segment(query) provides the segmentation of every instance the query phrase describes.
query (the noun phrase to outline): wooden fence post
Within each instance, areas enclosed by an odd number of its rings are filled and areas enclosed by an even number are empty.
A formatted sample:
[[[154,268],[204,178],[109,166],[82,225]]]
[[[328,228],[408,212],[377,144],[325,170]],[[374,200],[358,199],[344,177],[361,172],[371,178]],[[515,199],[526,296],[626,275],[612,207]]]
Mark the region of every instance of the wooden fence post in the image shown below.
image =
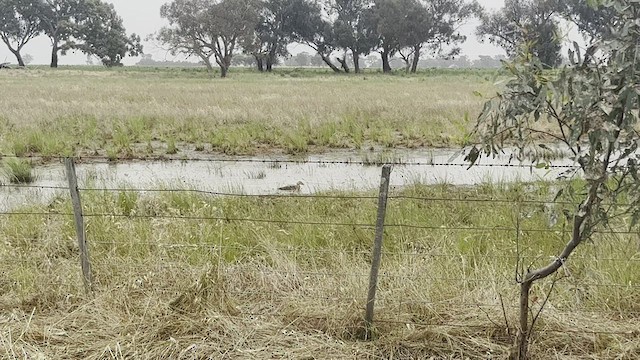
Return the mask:
[[[378,204],[375,239],[373,249],[372,263],[371,268],[366,310],[365,319],[365,329],[364,340],[371,340],[372,338],[374,310],[376,290],[377,290],[378,276],[380,266],[385,218],[391,169],[391,165],[383,165],[378,202]]]
[[[72,202],[75,221],[75,225],[80,253],[84,287],[86,292],[89,293],[93,290],[93,282],[86,239],[86,234],[79,191],[78,188],[77,179],[74,162],[72,158],[65,158],[65,164],[66,170]]]

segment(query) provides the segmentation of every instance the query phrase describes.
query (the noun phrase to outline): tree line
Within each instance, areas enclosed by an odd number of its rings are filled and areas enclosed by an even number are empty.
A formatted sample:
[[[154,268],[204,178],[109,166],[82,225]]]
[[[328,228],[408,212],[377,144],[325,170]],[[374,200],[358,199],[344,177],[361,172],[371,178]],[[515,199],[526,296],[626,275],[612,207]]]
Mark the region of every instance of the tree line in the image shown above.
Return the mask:
[[[179,53],[199,57],[210,70],[214,62],[219,66],[223,77],[227,75],[234,53],[240,52],[253,56],[258,70],[270,72],[279,58],[288,56],[288,44],[301,43],[311,47],[323,62],[335,72],[361,72],[361,58],[373,53],[379,55],[383,72],[391,72],[390,58],[400,57],[409,71],[415,72],[423,54],[451,57],[460,54],[459,45],[467,39],[458,29],[471,18],[478,18],[481,24],[476,30],[477,36],[503,48],[511,58],[525,48],[550,69],[561,63],[560,51],[563,37],[560,24],[563,20],[573,22],[591,44],[605,34],[614,14],[609,7],[598,7],[598,0],[506,0],[503,8],[492,13],[486,11],[474,0],[218,0],[175,0],[161,7],[161,16],[169,21],[169,26],[164,27],[153,37],[175,54]]]
[[[171,53],[197,57],[210,71],[217,65],[220,69],[221,76],[225,77],[233,63],[233,55],[242,54],[253,57],[256,68],[260,71],[271,71],[280,58],[289,57],[288,46],[294,42],[310,46],[324,64],[336,72],[361,72],[361,59],[374,54],[379,57],[383,72],[391,72],[391,59],[401,58],[407,71],[415,72],[423,55],[451,58],[460,53],[460,45],[467,39],[460,31],[461,26],[474,17],[481,20],[475,35],[505,49],[508,57],[513,57],[524,47],[550,68],[560,65],[562,38],[560,23],[564,20],[573,22],[590,44],[607,35],[614,13],[609,6],[596,7],[598,0],[505,0],[504,7],[492,13],[486,11],[474,0],[174,0],[160,7],[160,15],[170,23],[148,38],[164,45]],[[22,67],[25,63],[20,52],[27,42],[41,34],[48,36],[52,44],[51,67],[57,67],[58,55],[74,49],[97,57],[107,66],[118,66],[126,55],[135,56],[142,53],[140,37],[134,34],[127,36],[123,23],[112,5],[100,0],[0,0],[0,37]]]
[[[127,35],[121,18],[114,9],[113,5],[99,0],[0,0],[0,37],[11,53],[15,56],[19,66],[24,66],[25,62],[21,52],[25,45],[34,38],[42,34],[46,35],[50,39],[51,45],[51,67],[57,67],[59,54],[65,55],[69,50],[78,50],[88,55],[98,56],[105,66],[117,66],[122,65],[121,61],[126,55],[137,56],[143,51],[139,36],[135,34]]]
[[[428,51],[437,54],[456,55],[459,51],[458,45],[466,39],[459,31],[460,25],[482,10],[476,1],[456,0],[326,0],[322,2],[306,0],[175,0],[161,7],[161,16],[169,21],[169,26],[163,27],[154,38],[164,44],[173,52],[197,56],[211,70],[213,66],[211,57],[220,68],[223,78],[227,74],[234,52],[239,50],[254,57],[259,71],[271,71],[278,58],[288,55],[288,45],[295,42],[307,45],[315,51],[326,65],[336,72],[360,72],[360,58],[376,51],[380,54],[384,72],[391,72],[390,58],[398,53],[414,73],[422,54]],[[331,57],[335,52],[339,54],[336,58]]]

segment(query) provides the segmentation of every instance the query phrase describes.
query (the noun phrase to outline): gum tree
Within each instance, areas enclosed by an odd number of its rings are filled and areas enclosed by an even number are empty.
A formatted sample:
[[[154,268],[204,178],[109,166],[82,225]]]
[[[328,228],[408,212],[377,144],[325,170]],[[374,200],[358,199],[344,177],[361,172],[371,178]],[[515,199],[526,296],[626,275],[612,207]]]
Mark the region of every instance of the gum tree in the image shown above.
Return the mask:
[[[207,31],[205,22],[207,9],[210,5],[210,1],[204,0],[175,0],[170,3],[162,5],[160,9],[160,16],[168,20],[169,25],[162,28],[154,36],[157,41],[167,46],[167,50],[174,54],[181,53],[187,56],[198,56],[210,72],[214,69],[210,60],[213,55],[213,51],[210,45],[213,43],[213,39]]]
[[[337,73],[342,71],[331,61],[331,54],[338,48],[333,23],[323,17],[322,9],[320,8],[319,4],[313,1],[305,0],[303,2],[306,9],[302,14],[304,15],[297,17],[293,25],[294,31],[294,40],[310,47],[318,54],[324,63]]]
[[[481,15],[482,7],[475,1],[457,0],[422,0],[415,3],[415,8],[407,14],[405,20],[407,28],[406,32],[402,38],[402,42],[405,47],[398,51],[412,73],[416,73],[421,54],[425,52],[435,55],[453,56],[458,55],[460,51],[459,44],[465,41],[466,37],[459,32],[460,28],[468,19]],[[448,48],[448,52],[444,53],[444,48]]]
[[[26,66],[21,53],[22,48],[31,40],[41,33],[40,21],[37,10],[38,6],[37,1],[11,0],[0,0],[0,37],[12,54],[15,56],[19,66]]]
[[[162,28],[156,36],[157,40],[168,46],[172,53],[182,53],[186,55],[196,55],[205,63],[208,69],[212,70],[211,59],[212,55],[221,70],[221,77],[226,77],[235,51],[244,38],[251,35],[258,22],[258,5],[256,1],[250,0],[224,0],[220,2],[208,0],[176,0],[161,7],[161,17],[166,18],[171,24],[167,27]]]
[[[564,6],[562,1],[554,0],[505,0],[504,7],[498,11],[490,14],[484,14],[481,19],[481,24],[476,30],[476,35],[482,40],[487,37],[492,44],[502,47],[510,57],[514,57],[524,44],[530,43],[529,50],[543,62],[547,68],[555,67],[560,63],[561,39],[559,35],[559,17]]]
[[[137,56],[141,54],[143,49],[140,41],[140,37],[135,34],[128,36],[124,27],[122,18],[118,15],[113,5],[96,0],[88,0],[83,3],[76,16],[76,23],[73,29],[73,39],[66,44],[65,48],[79,50],[88,55],[92,55],[98,57],[106,67],[122,66],[122,61],[127,55],[132,56]]]
[[[404,40],[409,30],[409,22],[405,21],[416,9],[419,6],[417,0],[376,0],[374,6],[375,16],[374,20],[379,39],[377,50],[380,55],[382,63],[382,69],[384,73],[388,73],[392,71],[390,64],[390,58],[394,56],[404,45]]]
[[[259,19],[252,35],[245,37],[241,45],[245,53],[249,53],[255,57],[257,67],[259,71],[272,71],[273,66],[277,63],[279,57],[285,57],[289,54],[287,46],[294,41],[294,36],[298,19],[307,15],[308,7],[305,0],[261,0],[259,4]]]
[[[70,39],[74,31],[75,17],[78,13],[78,9],[82,6],[82,0],[41,0],[37,2],[38,16],[42,26],[43,31],[50,39],[52,45],[51,60],[50,66],[54,68],[58,67],[59,52],[64,54],[67,49],[64,43]]]
[[[566,0],[564,10],[564,16],[576,25],[578,29],[583,35],[588,43],[591,44],[600,39],[609,35],[609,25],[614,18],[616,12],[612,9],[603,7],[597,8],[589,5],[589,1],[579,0]]]
[[[529,297],[532,286],[537,282],[553,275],[567,264],[572,253],[600,229],[619,225],[620,219],[634,227],[640,218],[640,135],[637,130],[640,106],[640,24],[640,0],[604,0],[599,5],[614,13],[609,36],[583,51],[575,44],[570,56],[571,64],[554,74],[544,71],[545,65],[524,48],[520,57],[505,66],[512,76],[502,92],[486,103],[477,123],[476,131],[481,143],[473,148],[466,158],[473,164],[481,157],[495,155],[507,146],[518,145],[516,153],[521,159],[526,149],[542,146],[541,141],[554,140],[565,145],[569,150],[576,169],[563,175],[568,179],[578,177],[583,179],[576,182],[564,181],[565,186],[556,197],[569,196],[579,205],[564,211],[571,230],[564,248],[553,256],[553,260],[538,267],[520,271],[517,278],[520,288],[520,309],[519,326],[513,358],[526,360],[528,344],[536,320],[530,314]]]
[[[334,0],[330,2],[330,8],[336,17],[333,26],[337,45],[342,48],[351,52],[352,56],[355,73],[360,73],[360,56],[367,56],[378,43],[378,35],[374,26],[372,4],[369,0]],[[342,64],[342,66],[347,72],[346,55],[342,59],[338,59]]]

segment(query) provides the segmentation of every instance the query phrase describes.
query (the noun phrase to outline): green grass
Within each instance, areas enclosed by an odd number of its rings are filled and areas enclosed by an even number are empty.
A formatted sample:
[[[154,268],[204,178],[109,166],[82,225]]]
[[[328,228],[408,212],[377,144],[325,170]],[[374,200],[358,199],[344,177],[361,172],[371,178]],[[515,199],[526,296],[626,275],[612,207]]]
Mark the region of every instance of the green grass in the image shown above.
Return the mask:
[[[25,184],[30,183],[36,180],[35,175],[33,172],[33,167],[30,161],[21,159],[13,158],[9,158],[4,161],[4,175],[8,178],[10,183],[17,184]]]
[[[50,213],[39,216],[12,215],[0,218],[1,306],[13,314],[0,335],[5,350],[38,352],[53,358],[68,357],[101,358],[105,349],[117,347],[124,357],[150,356],[159,358],[190,351],[194,357],[208,357],[226,351],[251,351],[253,357],[269,357],[281,352],[300,358],[321,352],[332,358],[386,358],[406,356],[417,358],[469,358],[504,357],[512,343],[503,324],[510,323],[512,334],[517,320],[518,285],[513,281],[518,255],[527,267],[545,264],[567,242],[566,224],[561,220],[550,229],[546,207],[533,201],[553,198],[552,183],[471,186],[467,187],[415,185],[392,195],[388,208],[376,313],[376,339],[372,342],[358,342],[368,280],[373,229],[350,224],[374,224],[376,213],[376,194],[329,193],[324,195],[368,195],[372,199],[287,197],[283,198],[216,197],[178,192],[148,194],[96,192],[83,192],[91,259],[96,280],[96,293],[90,297],[83,296],[72,216],[60,215],[71,212],[70,202],[57,200],[47,206],[18,210]],[[637,284],[640,272],[634,235],[601,234],[579,248],[568,264],[539,322],[532,348],[534,359],[571,356],[608,359],[625,353],[631,359],[639,347],[635,315],[640,311]],[[543,280],[532,291],[541,299],[552,284]],[[605,335],[569,331],[608,331]],[[239,219],[274,220],[268,222]],[[17,332],[23,337],[8,337]],[[110,213],[114,216],[90,216]]]
[[[421,148],[433,146],[444,147],[461,145],[484,101],[474,91],[490,94],[495,90],[493,82],[497,73],[489,71],[427,71],[414,75],[384,75],[374,72],[358,75],[334,75],[325,71],[284,69],[275,74],[260,74],[248,71],[237,71],[228,79],[211,78],[198,69],[125,68],[108,70],[89,67],[70,67],[57,70],[34,68],[24,71],[3,71],[0,75],[7,96],[3,99],[6,104],[0,111],[0,133],[9,135],[0,138],[0,152],[18,155],[38,155],[99,154],[105,156],[108,148],[124,157],[147,154],[145,144],[152,140],[165,143],[155,148],[158,156],[171,141],[188,146],[210,144],[208,151],[232,154],[251,154],[261,152],[305,153],[331,148],[364,148],[373,146]]]
[[[399,358],[504,358],[511,347],[517,321],[518,285],[515,280],[516,266],[535,267],[547,264],[568,240],[566,218],[550,224],[551,207],[535,201],[553,199],[555,184],[486,184],[470,187],[416,185],[394,192],[388,206],[376,312],[375,340],[360,342],[374,230],[370,225],[375,222],[377,194],[325,193],[339,197],[214,197],[188,192],[81,192],[96,290],[91,296],[83,293],[71,206],[64,191],[45,206],[28,206],[0,218],[0,306],[7,316],[0,321],[0,352],[6,357],[114,359],[131,358],[341,358],[362,359]],[[463,145],[484,100],[473,93],[492,94],[496,72],[465,70],[428,70],[415,75],[368,72],[360,75],[334,75],[325,70],[281,69],[270,75],[234,69],[229,79],[219,79],[199,69],[64,67],[55,71],[44,68],[0,72],[6,95],[0,114],[0,153],[18,155],[102,155],[114,161],[138,156],[199,153],[251,154],[255,153],[298,154],[332,149],[421,148]],[[635,234],[598,234],[581,246],[566,265],[538,324],[531,347],[534,359],[565,358],[636,358],[639,350],[637,315],[640,311],[638,246]],[[33,176],[30,162],[6,160],[6,176]],[[369,165],[404,161],[389,151],[364,158]],[[551,278],[534,285],[533,298],[542,299],[553,283]],[[627,230],[624,217],[611,223],[615,230]],[[246,172],[247,179],[264,179],[265,172]],[[546,151],[545,158],[562,156],[560,152]]]

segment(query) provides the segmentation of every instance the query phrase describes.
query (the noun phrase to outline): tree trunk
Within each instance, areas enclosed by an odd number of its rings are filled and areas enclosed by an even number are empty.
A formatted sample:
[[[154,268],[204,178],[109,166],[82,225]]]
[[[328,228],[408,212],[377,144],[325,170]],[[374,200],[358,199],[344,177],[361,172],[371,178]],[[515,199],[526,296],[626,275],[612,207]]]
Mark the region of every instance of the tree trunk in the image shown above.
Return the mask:
[[[403,62],[404,60],[405,66],[405,72],[408,73],[410,72],[411,68],[411,61],[410,63],[409,58],[403,57],[402,58]]]
[[[199,56],[205,65],[209,73],[213,72],[213,67],[211,63],[210,59],[203,55]]]
[[[337,68],[328,57],[323,54],[320,54],[319,52],[319,54],[324,62],[335,72],[340,73],[341,71],[338,67]]]
[[[9,50],[13,53],[17,60],[18,64],[18,66],[23,67],[25,66],[25,64],[23,59],[20,53],[20,50],[15,50],[11,49]]]
[[[227,76],[228,70],[228,66],[225,64],[221,65],[220,66],[221,74],[221,78],[226,78]]]
[[[382,60],[383,72],[384,73],[390,73],[392,70],[390,66],[389,59],[389,52],[385,50],[384,50],[380,52]]]
[[[268,72],[272,72],[273,66],[276,63],[277,59],[276,53],[277,49],[278,48],[274,46],[270,51],[268,55],[267,62],[267,70]]]
[[[353,60],[354,67],[354,71],[356,74],[360,73],[359,56],[360,54],[352,50]]]
[[[338,56],[337,60],[341,65],[341,66],[346,74],[350,72],[350,70],[347,63],[346,58],[339,58]]]
[[[264,67],[264,63],[262,58],[258,56],[255,56],[257,67],[257,68],[259,72],[263,72],[265,71]]]
[[[599,182],[590,185],[587,197],[579,207],[578,211],[573,220],[571,240],[566,245],[560,254],[549,264],[541,268],[528,270],[528,271],[520,283],[519,328],[517,336],[515,353],[512,353],[510,357],[517,360],[527,360],[528,354],[528,347],[530,335],[533,329],[535,318],[529,326],[529,298],[530,290],[534,282],[541,280],[557,272],[566,262],[577,246],[578,246],[588,237],[585,225],[586,218],[591,215],[594,207],[597,206],[598,198],[598,189],[605,181],[605,176]],[[603,172],[605,172],[609,164],[608,160],[604,162],[604,168]]]
[[[411,73],[416,73],[420,58],[421,46],[422,45],[414,45],[414,51],[412,64],[411,69]]]
[[[50,67],[53,68],[57,68],[58,66],[58,53],[59,49],[58,48],[58,44],[57,40],[54,40],[52,47],[51,62]]]
[[[519,309],[520,313],[519,326],[516,343],[516,353],[511,355],[512,359],[517,360],[527,360],[529,333],[529,297],[530,291],[533,281],[525,281],[520,284],[520,300]]]

